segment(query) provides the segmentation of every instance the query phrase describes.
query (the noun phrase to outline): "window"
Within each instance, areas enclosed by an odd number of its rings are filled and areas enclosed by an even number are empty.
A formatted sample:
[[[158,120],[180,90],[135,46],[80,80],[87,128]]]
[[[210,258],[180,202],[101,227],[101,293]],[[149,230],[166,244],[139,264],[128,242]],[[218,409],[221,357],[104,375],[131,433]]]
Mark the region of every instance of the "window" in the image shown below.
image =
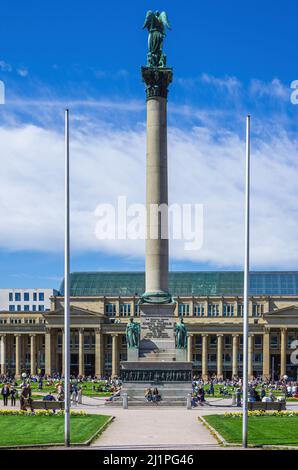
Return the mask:
[[[194,316],[204,316],[205,312],[205,307],[203,303],[199,303],[194,305]]]
[[[130,316],[131,309],[131,305],[128,303],[122,303],[124,304],[120,304],[120,316],[127,317],[125,316]]]
[[[262,353],[254,353],[254,362],[257,363],[262,363]]]
[[[27,302],[30,300],[30,296],[28,292],[25,292],[24,295],[24,301],[28,301]]]
[[[234,315],[234,304],[228,303],[224,303],[223,308],[223,316],[226,317],[233,317]]]
[[[21,301],[21,293],[15,293],[15,301],[19,301],[17,302]]]
[[[11,291],[9,294],[9,302],[13,301],[13,294]]]
[[[112,347],[112,338],[109,334],[107,337],[107,347]]]
[[[21,305],[17,305],[17,311],[21,311]]]
[[[39,301],[44,301],[44,293],[42,292],[40,292],[38,298],[39,296]]]
[[[84,334],[84,346],[85,348],[89,348],[90,346],[90,334],[86,333],[88,334]]]
[[[36,303],[37,299],[37,294],[35,291],[33,294],[33,301],[35,301]]]
[[[202,336],[200,335],[195,335],[195,347],[197,348],[201,348],[202,344]]]
[[[215,335],[211,335],[210,338],[210,346],[211,348],[215,348],[217,345],[217,336]]]
[[[256,335],[254,338],[254,344],[255,348],[259,348],[262,347],[262,336],[260,335]]]
[[[15,310],[15,305],[9,305],[9,310],[10,312],[14,312]]]
[[[224,356],[224,362],[227,363],[231,363],[232,360],[231,355],[230,353],[225,353]]]
[[[106,315],[111,316],[115,316],[116,314],[116,304],[112,303],[109,303],[105,305],[105,311]]]
[[[135,305],[134,310],[135,310],[134,312],[135,316],[139,316],[140,312],[139,306],[138,303],[135,303]]]
[[[33,305],[32,308],[32,309],[35,313],[36,309],[36,305]]]
[[[121,347],[125,348],[127,345],[126,339],[126,335],[122,335],[121,338]]]
[[[254,317],[258,317],[262,315],[263,311],[263,306],[262,304],[258,304],[254,303],[253,306],[253,315]]]
[[[270,347],[273,348],[277,348],[278,346],[278,338],[277,334],[271,334],[270,337]]]
[[[38,311],[41,312],[43,312],[45,310],[44,305],[39,305],[38,307]]]
[[[197,363],[201,363],[202,359],[202,355],[200,354],[194,354],[194,362]]]
[[[230,348],[232,344],[232,339],[231,335],[225,335],[224,338],[225,347],[228,348]]]
[[[185,304],[181,303],[178,308],[179,316],[189,316],[190,311],[189,304]]]
[[[28,305],[24,305],[24,311],[27,312],[30,310],[30,306]]]
[[[208,354],[208,362],[211,363],[216,363],[217,359],[217,355],[215,354]]]
[[[244,307],[242,303],[240,304],[238,304],[237,307],[237,315],[238,317],[242,317],[243,315],[243,311]]]
[[[208,315],[209,317],[214,316],[219,316],[219,304],[208,304]]]

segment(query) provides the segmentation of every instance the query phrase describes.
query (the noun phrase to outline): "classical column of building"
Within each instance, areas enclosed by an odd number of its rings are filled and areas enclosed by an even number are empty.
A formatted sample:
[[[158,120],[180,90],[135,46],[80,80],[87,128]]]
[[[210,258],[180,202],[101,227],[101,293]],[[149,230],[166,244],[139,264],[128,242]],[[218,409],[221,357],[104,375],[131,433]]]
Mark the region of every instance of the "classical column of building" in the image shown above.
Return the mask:
[[[223,376],[223,334],[218,334],[217,337],[217,378],[222,378]]]
[[[37,370],[36,369],[36,335],[34,334],[30,334],[30,373],[31,375],[35,375]]]
[[[187,360],[190,362],[194,361],[193,360],[193,334],[189,334],[187,340]]]
[[[15,374],[17,378],[20,377],[21,371],[21,334],[15,334]]]
[[[203,380],[207,379],[208,377],[208,336],[207,334],[203,334],[202,337],[202,376]]]
[[[95,374],[98,378],[103,377],[104,373],[104,339],[103,334],[101,330],[101,328],[99,328],[95,330]]]
[[[233,335],[233,342],[232,347],[233,345],[232,352],[232,376],[234,377],[238,376],[238,353],[239,339],[239,335]]]
[[[1,335],[0,351],[1,357],[1,374],[5,374],[6,372],[6,335],[4,334],[5,335]]]
[[[112,334],[112,377],[114,377],[118,376],[119,372],[119,338],[118,334]]]
[[[249,380],[253,379],[253,361],[254,343],[254,335],[250,334],[248,337],[248,378]]]
[[[263,379],[270,378],[270,329],[266,328],[265,328],[263,336]]]
[[[281,354],[280,361],[280,375],[282,378],[285,374],[286,376],[286,362],[287,342],[287,328],[283,328],[281,329],[280,348],[280,356]]]
[[[85,372],[84,357],[84,330],[85,329],[81,328],[79,330],[79,369],[78,371],[80,376],[84,376]]]
[[[51,375],[52,371],[52,353],[51,348],[52,344],[51,337],[51,329],[47,328],[45,334],[45,374],[50,375]]]

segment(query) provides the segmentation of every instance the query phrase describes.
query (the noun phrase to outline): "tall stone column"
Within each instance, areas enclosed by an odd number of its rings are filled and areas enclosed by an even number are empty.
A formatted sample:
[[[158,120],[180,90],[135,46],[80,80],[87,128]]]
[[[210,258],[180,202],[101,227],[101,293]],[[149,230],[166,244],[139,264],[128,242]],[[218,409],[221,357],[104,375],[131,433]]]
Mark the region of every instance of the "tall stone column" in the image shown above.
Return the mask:
[[[96,377],[100,378],[103,377],[104,373],[104,369],[103,365],[104,361],[104,347],[103,349],[104,342],[104,338],[101,329],[96,329],[95,332],[95,373]]]
[[[19,378],[21,374],[21,334],[15,334],[15,374],[17,378]]]
[[[118,334],[112,334],[112,377],[117,377],[119,374],[119,339]]]
[[[263,378],[265,379],[270,378],[270,329],[266,328],[265,328],[263,336]]]
[[[239,339],[239,335],[233,335],[233,343],[232,362],[232,376],[234,377],[238,376],[238,351]]]
[[[203,334],[202,337],[202,379],[204,380],[208,379],[208,336],[207,334]]]
[[[51,348],[52,344],[51,337],[51,331],[50,329],[46,329],[45,338],[45,374],[47,375],[51,375],[52,371],[52,357]]]
[[[31,334],[30,337],[30,373],[31,375],[35,375],[36,373],[36,336],[35,334]]]
[[[158,300],[163,297],[169,301],[172,300],[168,293],[168,271],[169,259],[168,236],[168,185],[167,162],[167,99],[168,87],[172,80],[173,73],[171,68],[142,67],[142,77],[146,85],[147,107],[147,145],[146,188],[147,226],[146,249],[146,275],[145,279],[146,291],[143,295],[144,301],[148,297]]]
[[[286,362],[287,342],[287,329],[285,328],[281,328],[280,348],[281,349],[280,354],[281,352],[280,364],[281,364],[280,369],[280,373],[281,379],[285,374],[286,376]]]
[[[79,329],[79,374],[80,376],[84,376],[85,372],[84,357],[84,329],[80,328],[82,329]]]
[[[253,379],[253,360],[254,346],[253,341],[254,343],[254,335],[249,335],[248,338],[248,379],[251,380]]]
[[[218,334],[217,337],[217,378],[223,378],[223,334]]]
[[[194,361],[193,360],[193,334],[189,334],[187,338],[187,360],[190,362]]]
[[[6,335],[4,334],[5,335],[1,335],[0,351],[1,357],[0,355],[1,361],[1,374],[5,374],[6,372]]]

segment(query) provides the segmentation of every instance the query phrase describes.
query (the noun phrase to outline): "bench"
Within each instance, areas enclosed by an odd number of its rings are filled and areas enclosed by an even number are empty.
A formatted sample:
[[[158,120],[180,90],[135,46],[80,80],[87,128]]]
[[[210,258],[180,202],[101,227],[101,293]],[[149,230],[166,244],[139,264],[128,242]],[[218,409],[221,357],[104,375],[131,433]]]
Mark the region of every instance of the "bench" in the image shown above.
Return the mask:
[[[37,409],[52,410],[64,410],[64,402],[62,401],[56,401],[36,400],[30,400],[25,399],[25,403],[24,404],[23,409],[27,409],[28,408],[33,410],[33,411]]]
[[[286,402],[258,402],[254,401],[256,402],[248,402],[248,410],[251,411],[261,410],[262,411],[271,411],[269,410],[279,411],[286,410]]]

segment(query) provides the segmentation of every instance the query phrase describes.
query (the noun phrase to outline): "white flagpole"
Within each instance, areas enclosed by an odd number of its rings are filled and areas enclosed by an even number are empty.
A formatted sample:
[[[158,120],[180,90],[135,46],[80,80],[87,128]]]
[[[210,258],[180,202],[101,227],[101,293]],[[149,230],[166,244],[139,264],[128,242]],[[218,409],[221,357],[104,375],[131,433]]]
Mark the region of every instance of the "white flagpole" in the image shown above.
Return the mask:
[[[245,245],[244,268],[244,299],[243,322],[243,421],[242,438],[243,448],[247,448],[248,444],[248,335],[249,331],[248,312],[249,279],[249,271],[250,267],[249,263],[250,247],[250,116],[248,115],[246,119],[246,172],[245,181],[246,179],[245,188]]]
[[[64,276],[64,377],[65,399],[65,425],[64,430],[65,444],[66,448],[70,446],[70,369],[70,304],[69,300],[70,294],[69,283],[70,261],[70,201],[69,178],[69,111],[67,108],[65,111],[65,254],[65,260],[64,267],[65,271]]]

